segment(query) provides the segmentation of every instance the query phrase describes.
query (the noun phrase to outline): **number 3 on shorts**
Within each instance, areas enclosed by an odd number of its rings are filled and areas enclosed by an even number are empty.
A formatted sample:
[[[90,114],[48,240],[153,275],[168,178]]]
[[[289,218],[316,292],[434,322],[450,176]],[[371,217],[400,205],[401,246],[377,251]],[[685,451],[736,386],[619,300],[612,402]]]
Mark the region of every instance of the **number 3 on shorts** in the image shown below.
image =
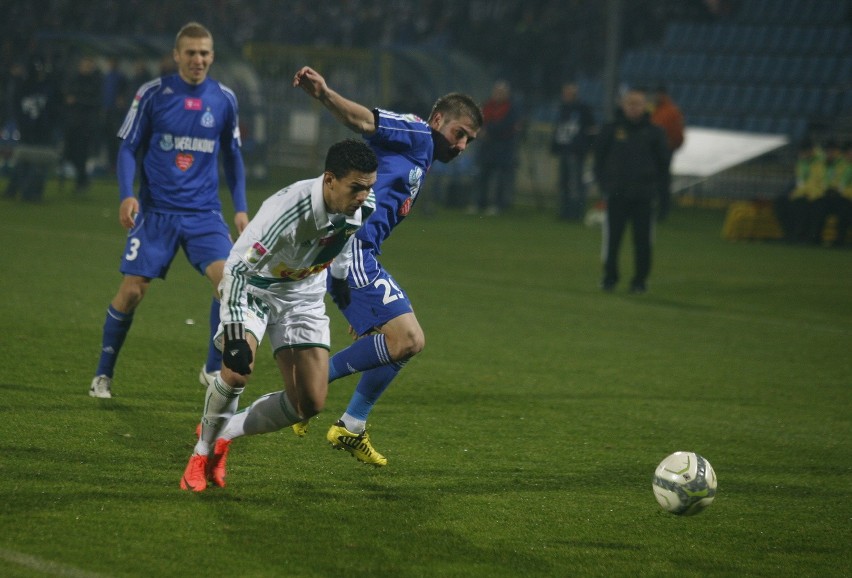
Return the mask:
[[[383,300],[383,304],[386,305],[395,301],[403,296],[401,289],[391,280],[381,278],[374,281],[374,287],[378,289],[382,288],[384,292]]]
[[[125,260],[132,261],[136,259],[138,255],[138,249],[141,243],[139,239],[135,237],[130,239],[129,246],[129,251],[125,256]]]

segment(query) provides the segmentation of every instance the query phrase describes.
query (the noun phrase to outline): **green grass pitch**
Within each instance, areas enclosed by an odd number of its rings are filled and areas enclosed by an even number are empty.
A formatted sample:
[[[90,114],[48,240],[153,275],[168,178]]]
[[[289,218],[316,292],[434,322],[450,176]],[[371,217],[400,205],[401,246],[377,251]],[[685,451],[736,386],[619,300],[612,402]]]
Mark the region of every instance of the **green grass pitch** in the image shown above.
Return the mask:
[[[385,469],[370,469],[326,445],[324,431],[343,410],[358,378],[332,383],[326,409],[302,440],[287,431],[235,441],[230,460],[229,487],[194,495],[178,489],[201,410],[202,392],[196,377],[204,357],[210,287],[179,255],[166,282],[155,282],[140,309],[118,365],[112,400],[94,400],[86,394],[97,360],[104,312],[120,281],[117,269],[123,241],[113,184],[102,182],[82,201],[51,188],[43,206],[3,201],[0,231],[0,567],[1,576],[232,577],[297,577],[848,576],[852,573],[852,255],[848,250],[723,241],[721,211],[677,209],[658,230],[654,268],[646,296],[600,292],[600,230],[557,222],[551,215],[520,209],[512,216],[478,218],[443,209],[430,219],[415,213],[386,245],[383,261],[412,297],[428,343],[381,399],[371,418],[373,442],[391,461]],[[714,504],[695,518],[681,518],[661,511],[650,485],[658,461],[676,450],[698,451],[712,463],[720,480]],[[244,403],[281,386],[264,342]],[[333,351],[349,343],[343,318],[332,310]],[[286,182],[250,191],[251,207]],[[624,276],[631,274],[629,239],[623,250]]]

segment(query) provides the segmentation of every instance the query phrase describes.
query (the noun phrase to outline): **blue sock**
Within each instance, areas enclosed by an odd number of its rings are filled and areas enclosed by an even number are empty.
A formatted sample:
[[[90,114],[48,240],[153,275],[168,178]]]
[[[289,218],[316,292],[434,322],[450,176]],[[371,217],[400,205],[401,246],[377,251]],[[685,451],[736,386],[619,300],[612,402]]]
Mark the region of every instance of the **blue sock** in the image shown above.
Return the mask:
[[[214,338],[218,329],[220,322],[220,300],[214,297],[211,304],[209,320],[209,325],[210,331],[208,347],[208,354],[205,366],[206,373],[210,373],[221,370],[222,358],[222,353],[217,349],[213,343]]]
[[[107,312],[103,329],[101,354],[95,375],[105,375],[112,378],[119,353],[131,326],[133,318],[133,313],[127,314],[119,312],[110,305]]]
[[[381,334],[374,334],[359,339],[351,345],[335,354],[329,361],[329,382],[354,373],[365,371],[392,363],[390,355],[387,348],[385,336]]]
[[[345,413],[359,420],[366,421],[369,414],[381,395],[404,366],[406,362],[401,362],[377,367],[364,372],[351,398]]]

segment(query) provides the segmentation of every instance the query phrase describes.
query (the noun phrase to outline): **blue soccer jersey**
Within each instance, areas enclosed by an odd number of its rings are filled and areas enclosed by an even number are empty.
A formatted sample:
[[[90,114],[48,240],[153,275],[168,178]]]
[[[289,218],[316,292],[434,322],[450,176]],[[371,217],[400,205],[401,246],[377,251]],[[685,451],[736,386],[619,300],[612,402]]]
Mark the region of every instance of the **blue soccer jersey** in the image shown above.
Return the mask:
[[[365,139],[379,159],[377,181],[373,188],[376,196],[376,211],[356,235],[365,250],[373,249],[379,254],[381,245],[391,232],[409,213],[420,191],[423,179],[433,160],[433,143],[430,126],[414,114],[402,114],[376,109],[376,132]]]
[[[209,78],[198,85],[190,85],[175,74],[150,81],[139,88],[118,134],[124,140],[122,145],[136,155],[139,150],[143,154],[138,197],[142,206],[149,210],[162,212],[221,211],[219,196],[218,153],[222,151],[227,175],[243,171],[241,158],[237,100],[235,94],[225,86]],[[247,209],[243,179],[235,178],[232,193],[235,211],[244,213]],[[133,196],[132,182],[119,178],[121,199]]]

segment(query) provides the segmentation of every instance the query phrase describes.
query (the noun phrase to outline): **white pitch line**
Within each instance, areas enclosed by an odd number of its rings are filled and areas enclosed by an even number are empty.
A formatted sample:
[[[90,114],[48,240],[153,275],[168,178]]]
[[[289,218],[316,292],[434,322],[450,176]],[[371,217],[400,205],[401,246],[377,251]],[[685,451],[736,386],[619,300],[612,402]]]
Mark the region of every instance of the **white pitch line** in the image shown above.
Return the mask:
[[[0,548],[0,559],[33,570],[49,575],[71,578],[106,578],[106,575],[90,572],[73,567],[19,552],[2,548]]]

